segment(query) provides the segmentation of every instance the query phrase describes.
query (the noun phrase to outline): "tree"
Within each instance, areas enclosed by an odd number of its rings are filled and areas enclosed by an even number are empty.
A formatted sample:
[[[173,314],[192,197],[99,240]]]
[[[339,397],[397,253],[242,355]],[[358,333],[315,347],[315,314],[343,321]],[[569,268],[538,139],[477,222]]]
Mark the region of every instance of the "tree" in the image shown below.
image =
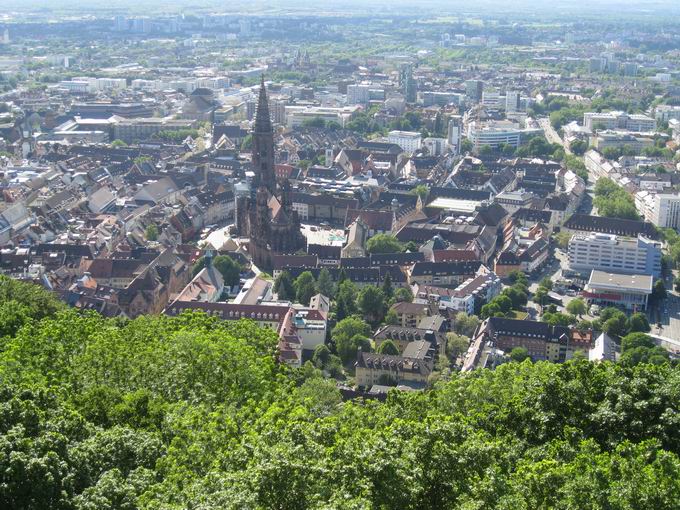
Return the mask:
[[[398,253],[402,251],[402,246],[395,236],[388,234],[378,234],[368,239],[366,246],[367,251],[372,254],[389,253]]]
[[[356,313],[357,309],[356,305],[357,293],[357,289],[354,283],[349,280],[346,280],[339,284],[336,296],[336,318],[340,320],[344,319]]]
[[[385,316],[386,310],[385,296],[380,288],[372,286],[365,286],[359,293],[357,303],[359,310],[364,316],[365,319],[371,324],[375,325],[381,322]]]
[[[474,315],[469,315],[464,312],[458,312],[455,317],[453,324],[453,328],[454,332],[464,336],[471,337],[474,333],[478,326],[480,321],[478,317]]]
[[[570,314],[581,317],[587,310],[587,306],[585,300],[582,298],[577,298],[572,300],[567,304],[566,309]]]
[[[559,312],[547,312],[543,314],[541,321],[553,325],[569,326],[576,323],[576,318],[572,315]]]
[[[429,194],[429,189],[426,184],[421,184],[411,189],[410,193],[419,197],[424,202]]]
[[[513,286],[507,288],[503,290],[502,295],[507,296],[511,300],[513,309],[519,310],[526,305],[528,301],[528,297],[525,288],[520,284],[516,284]]]
[[[526,276],[522,271],[518,270],[512,270],[508,275],[508,279],[510,283],[514,285],[518,283],[522,284],[526,287],[528,287],[528,280]]]
[[[381,289],[386,300],[390,300],[393,296],[394,290],[392,286],[392,280],[389,272],[385,276]]]
[[[388,339],[382,342],[378,347],[377,352],[384,355],[395,355],[395,356],[400,354],[399,350],[396,345],[392,340]]]
[[[455,360],[457,357],[466,352],[469,346],[470,342],[469,338],[465,336],[450,332],[451,333],[447,333],[447,345],[446,347],[447,353],[452,360]]]
[[[329,298],[335,298],[335,286],[332,280],[331,276],[329,272],[326,268],[322,268],[319,274],[316,284],[317,292]]]
[[[399,319],[397,314],[395,310],[393,309],[389,309],[386,314],[384,320],[385,324],[388,325],[398,325],[399,323]]]
[[[230,256],[223,255],[212,258],[212,264],[221,274],[225,285],[230,287],[239,284],[241,268],[239,264],[234,261]],[[192,275],[195,276],[205,267],[205,257],[201,257],[194,265],[192,269]]]
[[[544,277],[539,283],[539,286],[544,288],[549,291],[553,289],[553,284],[552,280],[548,277]]]
[[[545,303],[548,292],[544,287],[539,286],[532,298],[534,302],[543,306]]]
[[[307,271],[303,271],[296,279],[294,285],[295,289],[296,301],[308,307],[311,298],[316,292],[316,286],[314,278],[311,272]]]
[[[146,229],[145,232],[145,236],[148,241],[155,241],[158,239],[159,233],[158,227],[154,224],[150,224]]]
[[[118,139],[111,141],[111,147],[114,148],[123,148],[128,147],[127,143],[119,139]]]
[[[651,296],[650,296],[653,301],[657,302],[666,299],[667,295],[667,291],[666,291],[664,282],[661,278],[655,282]]]
[[[525,347],[516,347],[511,350],[510,355],[511,360],[515,362],[521,363],[522,362],[530,357],[528,351]]]
[[[631,333],[640,332],[649,332],[651,328],[650,327],[647,317],[644,313],[637,312],[632,315],[628,318],[628,329]]]
[[[412,302],[414,298],[413,294],[410,288],[406,287],[401,287],[396,289],[394,293],[394,298],[396,302]]]
[[[324,368],[330,360],[331,353],[327,346],[323,344],[318,344],[314,350],[314,353],[312,358],[312,362],[316,367],[320,368]]]
[[[352,317],[348,317],[338,322],[331,332],[331,336],[335,343],[338,354],[345,364],[356,358],[356,353],[358,346],[358,338],[365,338],[369,336],[371,332],[370,326],[362,320]]]
[[[611,336],[618,337],[623,336],[627,330],[627,318],[625,314],[617,310],[615,311],[619,313],[614,313],[608,318],[604,317],[600,313],[600,319],[602,322],[601,330]]]
[[[571,151],[575,154],[579,156],[581,156],[585,153],[588,148],[588,144],[586,141],[582,140],[576,140],[571,143],[569,147]]]
[[[296,296],[296,292],[294,283],[292,278],[289,272],[284,270],[280,272],[276,279],[272,290],[276,293],[279,300],[294,300]]]
[[[405,243],[403,247],[403,252],[409,252],[414,253],[418,251],[419,249],[419,245],[413,241],[408,241],[410,242]]]
[[[555,235],[555,240],[557,244],[561,249],[566,250],[571,239],[571,234],[565,231],[563,231],[556,234]]]

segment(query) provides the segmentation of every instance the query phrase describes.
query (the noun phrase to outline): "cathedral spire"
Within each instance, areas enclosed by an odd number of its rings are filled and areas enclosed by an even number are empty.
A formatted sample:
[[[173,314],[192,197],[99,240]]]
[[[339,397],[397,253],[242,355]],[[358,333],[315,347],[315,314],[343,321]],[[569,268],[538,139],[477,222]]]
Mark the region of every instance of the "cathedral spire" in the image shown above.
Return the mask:
[[[255,189],[261,185],[265,186],[271,194],[275,194],[276,190],[276,180],[275,171],[273,131],[269,110],[268,99],[263,76],[262,77],[257,109],[254,127],[252,135],[253,143],[253,169],[255,173]]]
[[[262,75],[255,121],[255,131],[259,133],[266,133],[272,131],[272,125],[269,110],[269,106],[266,88],[265,86],[264,75]]]

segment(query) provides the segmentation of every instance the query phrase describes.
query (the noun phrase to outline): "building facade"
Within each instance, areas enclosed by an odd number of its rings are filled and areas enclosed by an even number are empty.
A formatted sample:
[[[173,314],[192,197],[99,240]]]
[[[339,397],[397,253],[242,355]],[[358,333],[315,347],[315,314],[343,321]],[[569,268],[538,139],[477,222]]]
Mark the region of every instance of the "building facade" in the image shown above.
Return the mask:
[[[641,236],[636,239],[626,238],[610,234],[596,233],[585,235],[573,235],[570,241],[568,248],[569,265],[572,270],[579,271],[589,271],[593,269],[635,274],[650,274],[656,277],[661,276],[661,265],[662,247],[660,242],[651,240]]]

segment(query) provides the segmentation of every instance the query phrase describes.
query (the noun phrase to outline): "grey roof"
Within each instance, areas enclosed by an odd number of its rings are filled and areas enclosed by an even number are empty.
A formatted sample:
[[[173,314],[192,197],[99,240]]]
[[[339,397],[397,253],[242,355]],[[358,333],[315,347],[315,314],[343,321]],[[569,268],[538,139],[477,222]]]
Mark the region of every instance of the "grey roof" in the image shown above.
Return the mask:
[[[592,270],[589,280],[588,285],[608,289],[624,291],[637,291],[647,293],[651,293],[652,289],[653,279],[653,275],[634,275],[618,273],[613,273],[596,270]]]

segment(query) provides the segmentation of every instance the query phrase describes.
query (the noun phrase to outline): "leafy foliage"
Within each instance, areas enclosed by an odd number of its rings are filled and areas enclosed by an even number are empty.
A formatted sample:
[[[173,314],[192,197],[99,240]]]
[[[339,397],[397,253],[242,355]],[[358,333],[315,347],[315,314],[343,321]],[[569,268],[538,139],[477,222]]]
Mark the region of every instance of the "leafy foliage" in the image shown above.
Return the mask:
[[[620,186],[609,179],[605,178],[600,178],[595,185],[595,195],[594,204],[600,216],[628,219],[639,219],[639,218],[633,197]]]
[[[386,401],[343,401],[334,381],[325,379],[312,362],[295,371],[275,362],[276,334],[249,321],[226,322],[193,312],[176,317],[143,317],[133,320],[112,320],[61,308],[51,295],[31,286],[0,279],[0,295],[25,307],[26,320],[5,337],[0,360],[0,508],[77,510],[102,509],[242,509],[475,508],[520,509],[547,508],[675,509],[680,498],[680,368],[663,359],[646,335],[637,332],[622,339],[624,364],[594,363],[576,359],[565,363],[508,363],[494,369],[440,379],[429,392],[390,393]],[[332,331],[335,344],[365,345],[371,328],[358,318],[341,320]],[[335,357],[323,345],[315,351],[314,363],[331,373]],[[607,322],[617,315],[604,309]]]
[[[369,239],[366,244],[366,248],[369,253],[398,253],[402,251],[402,246],[395,236],[388,234],[377,234]]]

